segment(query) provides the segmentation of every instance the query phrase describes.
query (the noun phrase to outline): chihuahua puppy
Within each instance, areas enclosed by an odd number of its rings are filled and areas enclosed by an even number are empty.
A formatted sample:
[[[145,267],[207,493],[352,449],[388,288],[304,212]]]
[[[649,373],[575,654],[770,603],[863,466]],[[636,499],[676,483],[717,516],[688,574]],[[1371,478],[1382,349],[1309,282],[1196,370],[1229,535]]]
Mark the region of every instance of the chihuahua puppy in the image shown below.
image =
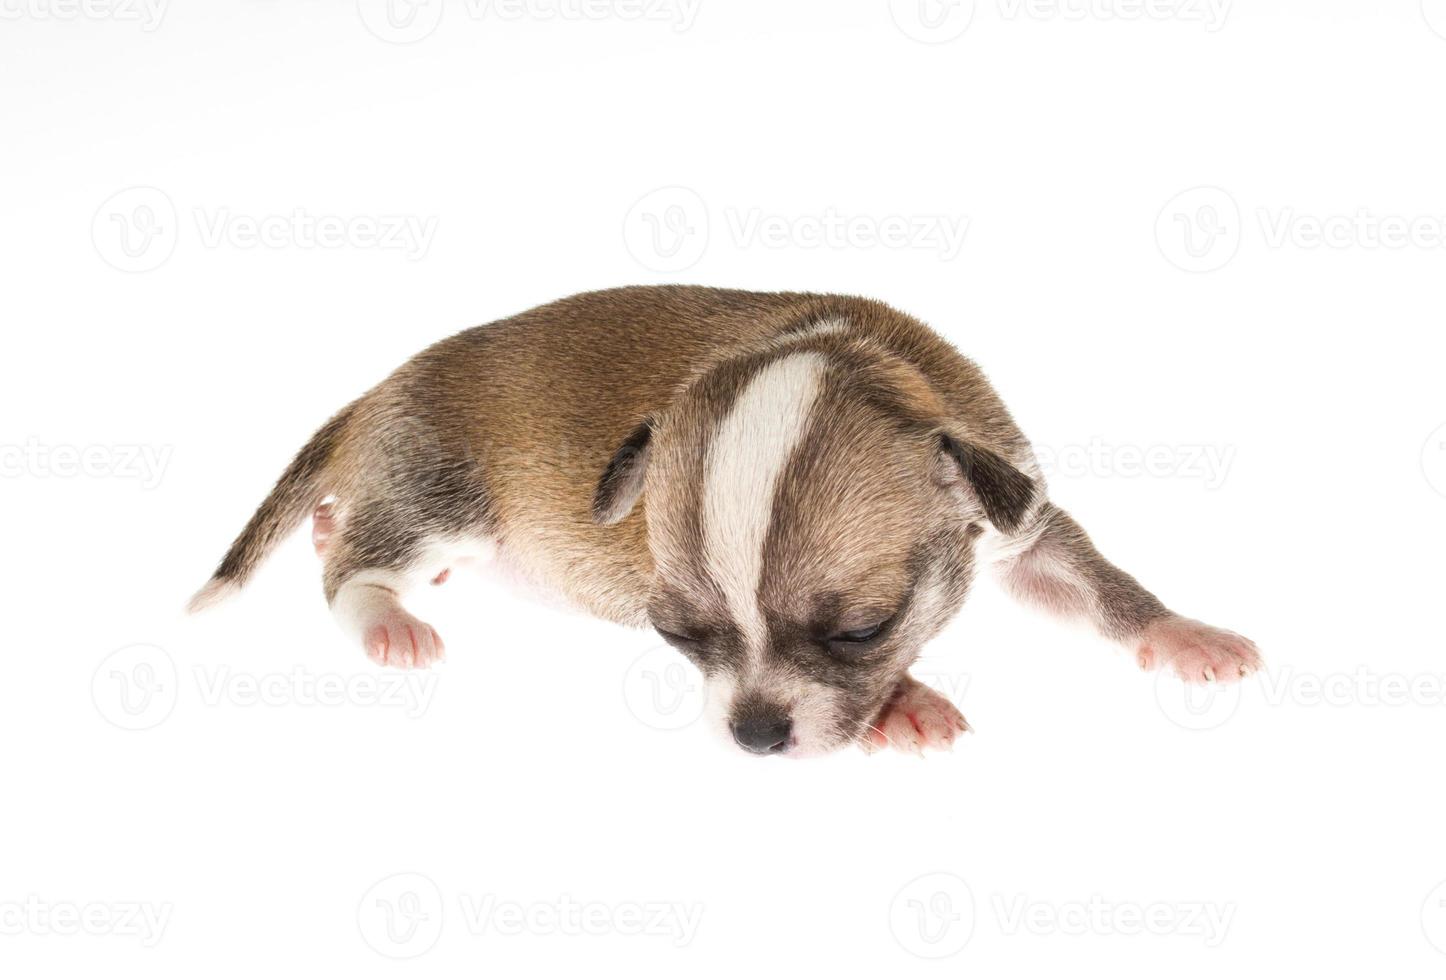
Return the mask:
[[[1231,682],[1260,666],[1256,648],[1245,638],[1180,616],[1100,555],[1079,525],[1050,501],[1029,444],[979,369],[923,324],[879,302],[853,297],[671,286],[623,288],[574,296],[443,340],[419,354],[326,423],[297,455],[190,605],[196,610],[240,588],[275,544],[311,514],[327,600],[341,624],[379,666],[424,668],[444,655],[438,632],[406,611],[404,597],[416,584],[441,580],[456,560],[482,556],[598,617],[656,631],[702,670],[728,736],[749,753],[807,756],[854,743],[916,750],[949,745],[968,726],[952,703],[907,673],[923,646],[959,610],[978,566],[987,565],[1017,598],[1054,613],[1086,620],[1148,669],[1168,666],[1188,682]]]

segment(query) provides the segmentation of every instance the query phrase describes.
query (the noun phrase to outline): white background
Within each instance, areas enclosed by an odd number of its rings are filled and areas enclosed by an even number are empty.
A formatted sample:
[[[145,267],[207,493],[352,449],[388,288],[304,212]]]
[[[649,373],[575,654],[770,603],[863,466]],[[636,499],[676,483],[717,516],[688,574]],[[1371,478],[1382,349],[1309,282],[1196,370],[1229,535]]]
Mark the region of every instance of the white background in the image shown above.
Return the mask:
[[[1442,235],[1446,2],[1200,2],[840,2],[529,0],[527,7],[418,6],[393,30],[380,3],[172,2],[155,13],[106,0],[0,0],[3,418],[4,798],[0,822],[0,969],[8,976],[350,975],[945,976],[1438,975],[1446,962],[1440,747],[1446,724],[1441,606],[1446,494]],[[1101,641],[1018,608],[986,582],[929,654],[926,674],[955,697],[978,732],[941,757],[841,755],[804,763],[742,757],[699,722],[694,677],[649,636],[540,607],[462,575],[417,604],[448,640],[450,662],[394,691],[332,625],[304,535],[289,542],[234,604],[189,622],[178,613],[292,454],[328,415],[435,338],[584,288],[667,281],[867,293],[927,319],[985,367],[1041,453],[1057,458],[1052,489],[1114,559],[1177,609],[1254,637],[1271,670],[1235,692],[1191,703]],[[369,232],[399,219],[431,233],[381,242]],[[963,222],[968,232],[954,254],[926,233]],[[347,685],[340,704],[318,703],[315,686]]]

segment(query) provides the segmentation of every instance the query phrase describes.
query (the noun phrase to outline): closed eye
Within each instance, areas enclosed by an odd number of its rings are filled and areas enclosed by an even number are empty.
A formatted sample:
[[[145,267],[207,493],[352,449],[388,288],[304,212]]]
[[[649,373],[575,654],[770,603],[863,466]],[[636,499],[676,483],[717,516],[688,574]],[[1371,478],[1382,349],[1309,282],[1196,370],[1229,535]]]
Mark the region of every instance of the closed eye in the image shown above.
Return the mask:
[[[886,635],[897,617],[895,615],[870,625],[849,630],[840,631],[828,636],[823,642],[832,655],[843,660],[854,660],[864,655],[876,646]]]
[[[863,628],[841,632],[829,637],[829,642],[834,643],[838,642],[847,643],[864,643],[876,638],[882,633],[887,621]]]
[[[655,630],[664,641],[685,654],[696,655],[703,653],[709,645],[712,635],[691,631],[687,633],[677,632],[654,626]]]

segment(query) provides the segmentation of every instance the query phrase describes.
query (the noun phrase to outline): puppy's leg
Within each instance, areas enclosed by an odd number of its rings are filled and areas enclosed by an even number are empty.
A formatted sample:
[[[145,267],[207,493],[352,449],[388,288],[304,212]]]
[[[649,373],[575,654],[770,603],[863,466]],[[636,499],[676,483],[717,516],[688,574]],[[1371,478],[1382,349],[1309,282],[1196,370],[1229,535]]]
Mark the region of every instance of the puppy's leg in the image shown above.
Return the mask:
[[[403,597],[417,584],[437,574],[436,564],[446,559],[428,545],[423,532],[408,523],[406,515],[376,507],[367,507],[339,521],[334,514],[327,515],[331,526],[325,552],[324,583],[328,600],[341,628],[361,644],[368,657],[378,665],[392,667],[425,667],[442,659],[446,650],[435,628],[411,615],[403,606]]]
[[[1174,614],[1132,577],[1100,556],[1085,532],[1067,513],[1046,502],[1032,520],[1002,548],[995,567],[1005,587],[1020,599],[1063,616],[1087,619],[1103,636],[1130,647],[1143,670],[1167,666],[1187,681],[1235,681],[1262,664],[1254,644],[1244,637]]]
[[[969,730],[969,726],[957,708],[942,694],[906,675],[867,730],[862,745],[868,753],[887,746],[921,755],[925,748],[946,748],[951,746],[958,735]]]

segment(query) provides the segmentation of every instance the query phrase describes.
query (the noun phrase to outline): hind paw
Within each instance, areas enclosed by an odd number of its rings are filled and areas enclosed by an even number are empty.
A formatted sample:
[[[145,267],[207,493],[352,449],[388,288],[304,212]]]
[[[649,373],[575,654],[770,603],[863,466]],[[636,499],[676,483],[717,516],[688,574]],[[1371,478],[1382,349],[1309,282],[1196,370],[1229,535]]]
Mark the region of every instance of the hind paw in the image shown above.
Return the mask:
[[[402,611],[396,611],[368,627],[363,634],[364,648],[369,659],[381,666],[397,668],[425,668],[444,659],[445,649],[441,638],[431,626]]]

